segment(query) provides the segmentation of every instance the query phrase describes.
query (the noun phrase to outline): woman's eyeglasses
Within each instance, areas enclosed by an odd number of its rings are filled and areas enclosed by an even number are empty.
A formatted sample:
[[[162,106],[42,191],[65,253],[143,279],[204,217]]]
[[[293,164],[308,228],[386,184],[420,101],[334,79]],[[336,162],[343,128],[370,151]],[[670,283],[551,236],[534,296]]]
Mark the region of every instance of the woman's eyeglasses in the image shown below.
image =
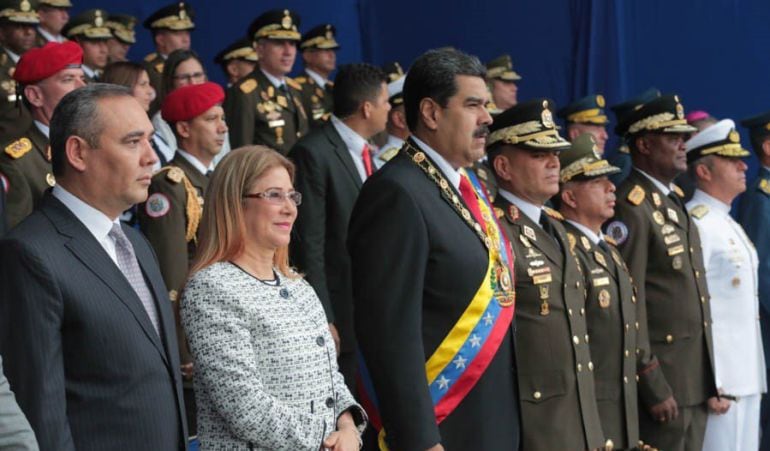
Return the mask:
[[[285,192],[280,189],[272,188],[263,192],[257,193],[250,193],[242,195],[245,198],[256,198],[265,199],[271,203],[278,205],[283,204],[288,198],[294,205],[299,206],[302,201],[302,197],[301,193],[294,191]]]
[[[176,75],[173,76],[174,80],[183,81],[190,83],[194,82],[205,81],[206,75],[204,72],[194,72],[196,73],[191,73]]]

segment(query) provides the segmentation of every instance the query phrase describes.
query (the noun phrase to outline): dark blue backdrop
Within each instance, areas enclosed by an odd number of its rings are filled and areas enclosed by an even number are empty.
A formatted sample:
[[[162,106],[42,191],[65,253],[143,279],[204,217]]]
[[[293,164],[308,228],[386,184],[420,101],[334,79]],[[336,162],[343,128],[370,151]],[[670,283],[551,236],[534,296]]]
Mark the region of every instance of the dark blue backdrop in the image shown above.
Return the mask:
[[[544,96],[552,98],[560,105],[578,96],[600,91],[611,105],[650,86],[680,95],[687,110],[704,109],[719,117],[740,118],[770,109],[770,90],[766,82],[770,69],[770,26],[770,3],[766,0],[708,0],[697,2],[677,0],[509,0],[505,1],[443,0],[342,0],[324,1],[298,0],[249,2],[229,0],[189,0],[197,13],[193,45],[208,64],[207,69],[212,79],[223,82],[221,71],[211,61],[218,50],[244,33],[251,20],[265,9],[286,7],[297,11],[302,17],[301,32],[321,22],[335,23],[342,48],[338,55],[339,63],[366,61],[378,64],[397,59],[405,66],[427,48],[450,45],[475,54],[485,61],[503,52],[512,54],[515,68],[524,77],[520,85],[520,99]],[[75,11],[105,5],[110,11],[134,14],[142,19],[168,1],[154,0],[75,0]],[[153,50],[150,33],[137,27],[138,42],[129,54],[136,60]],[[749,144],[744,130],[743,143]]]

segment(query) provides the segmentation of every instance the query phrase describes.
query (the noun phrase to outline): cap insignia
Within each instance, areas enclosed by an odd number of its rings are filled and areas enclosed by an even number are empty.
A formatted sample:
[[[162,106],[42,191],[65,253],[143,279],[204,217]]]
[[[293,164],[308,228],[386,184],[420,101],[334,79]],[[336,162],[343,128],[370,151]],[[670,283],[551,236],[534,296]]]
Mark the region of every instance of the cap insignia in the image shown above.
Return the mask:
[[[684,119],[684,110],[683,106],[679,103],[677,103],[676,108],[676,113],[677,119],[681,120]]]
[[[601,95],[597,95],[596,98],[596,103],[599,107],[603,108],[605,105],[605,100],[603,96]]]
[[[290,15],[289,10],[284,10],[284,17],[282,18],[281,25],[284,29],[290,29],[292,26],[292,20]]]
[[[95,18],[94,23],[96,27],[102,27],[103,25],[103,19],[101,11],[97,10],[95,13]]]
[[[731,130],[728,136],[728,139],[733,143],[737,143],[741,140],[740,139],[738,132],[734,130]]]
[[[554,124],[552,115],[551,111],[547,108],[547,101],[544,101],[543,106],[544,104],[544,110],[542,111],[541,118],[544,127],[549,128],[554,128]]]
[[[23,0],[20,4],[20,9],[22,12],[26,12],[30,11],[31,7],[31,5],[29,1],[27,0]]]

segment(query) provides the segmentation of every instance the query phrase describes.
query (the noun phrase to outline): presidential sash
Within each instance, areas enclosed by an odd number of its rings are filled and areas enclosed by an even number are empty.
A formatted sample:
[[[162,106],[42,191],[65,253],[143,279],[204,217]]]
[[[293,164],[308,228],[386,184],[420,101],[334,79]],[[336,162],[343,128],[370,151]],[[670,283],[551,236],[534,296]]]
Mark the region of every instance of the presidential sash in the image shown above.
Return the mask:
[[[474,190],[478,209],[481,214],[481,225],[468,209],[454,189],[423,152],[407,141],[402,150],[439,187],[442,196],[458,213],[484,244],[488,251],[488,266],[484,277],[477,291],[461,316],[427,361],[425,365],[428,386],[434,409],[437,424],[441,423],[462,401],[482,376],[498,350],[513,319],[515,307],[514,274],[514,256],[510,243],[502,232],[485,190],[473,173],[465,173],[461,169],[462,176],[469,179]],[[378,403],[365,363],[359,353],[359,379],[357,383],[363,406],[369,415],[372,424],[379,432],[379,445],[381,450],[386,450],[385,433],[378,409]]]

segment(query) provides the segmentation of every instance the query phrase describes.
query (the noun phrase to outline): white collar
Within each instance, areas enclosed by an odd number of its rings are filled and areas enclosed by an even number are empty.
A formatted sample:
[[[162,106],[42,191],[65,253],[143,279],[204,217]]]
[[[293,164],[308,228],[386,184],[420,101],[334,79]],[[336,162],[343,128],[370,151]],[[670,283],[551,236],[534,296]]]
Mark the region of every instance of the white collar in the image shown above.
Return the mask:
[[[590,239],[592,243],[597,244],[603,239],[603,235],[600,230],[598,235],[584,225],[568,218],[567,221],[574,226]]]
[[[119,217],[112,220],[103,213],[66,190],[59,183],[53,187],[52,194],[66,206],[86,227],[97,240],[101,242],[107,237],[114,224],[119,224]]]
[[[285,77],[278,78],[270,74],[264,70],[260,67],[260,70],[276,88],[280,88],[284,83]]]
[[[434,161],[438,168],[444,175],[452,185],[453,187],[459,191],[459,187],[461,179],[461,175],[458,170],[454,169],[444,157],[421,140],[415,136],[411,137],[417,145]]]
[[[17,54],[7,48],[5,48],[6,53],[7,53],[14,63],[18,63],[19,59],[20,59],[20,55]]]
[[[762,165],[761,167],[768,171],[770,171],[770,167]]]
[[[669,185],[668,187],[658,180],[644,171],[638,168],[634,168],[638,171],[652,182],[659,190],[663,192],[663,194],[667,196],[673,189],[673,184]]]
[[[34,120],[34,123],[37,128],[47,137],[45,138],[49,138],[50,132],[50,127],[37,120]]]
[[[515,204],[519,209],[523,213],[535,223],[540,225],[540,219],[542,212],[542,206],[539,206],[524,200],[513,194],[503,189],[499,189],[498,194],[511,203]]]
[[[387,150],[391,148],[395,148],[400,149],[403,145],[405,141],[393,135],[389,134],[386,143],[377,150],[376,156]]]
[[[731,207],[730,205],[726,204],[703,191],[699,189],[696,189],[691,200],[688,202],[688,206],[691,205],[704,204],[708,205],[712,209],[721,213],[724,215],[729,215]]]
[[[360,157],[363,150],[364,146],[368,144],[367,140],[360,135],[341,120],[333,114],[331,117],[331,122],[341,137],[347,148],[353,153]]]
[[[213,171],[213,164],[210,164],[208,168],[195,156],[185,151],[178,147],[177,153],[186,160],[197,170],[202,174],[206,175],[208,171]]]
[[[40,26],[38,24],[37,29],[37,31],[49,42],[63,43],[65,39],[61,34],[57,36],[54,35],[49,32]]]
[[[81,68],[84,72],[89,78],[96,78],[97,72],[96,74],[96,70],[93,69],[82,63]]]
[[[305,68],[305,71],[316,83],[318,85],[323,89],[328,81],[328,80],[316,72],[308,68]]]

